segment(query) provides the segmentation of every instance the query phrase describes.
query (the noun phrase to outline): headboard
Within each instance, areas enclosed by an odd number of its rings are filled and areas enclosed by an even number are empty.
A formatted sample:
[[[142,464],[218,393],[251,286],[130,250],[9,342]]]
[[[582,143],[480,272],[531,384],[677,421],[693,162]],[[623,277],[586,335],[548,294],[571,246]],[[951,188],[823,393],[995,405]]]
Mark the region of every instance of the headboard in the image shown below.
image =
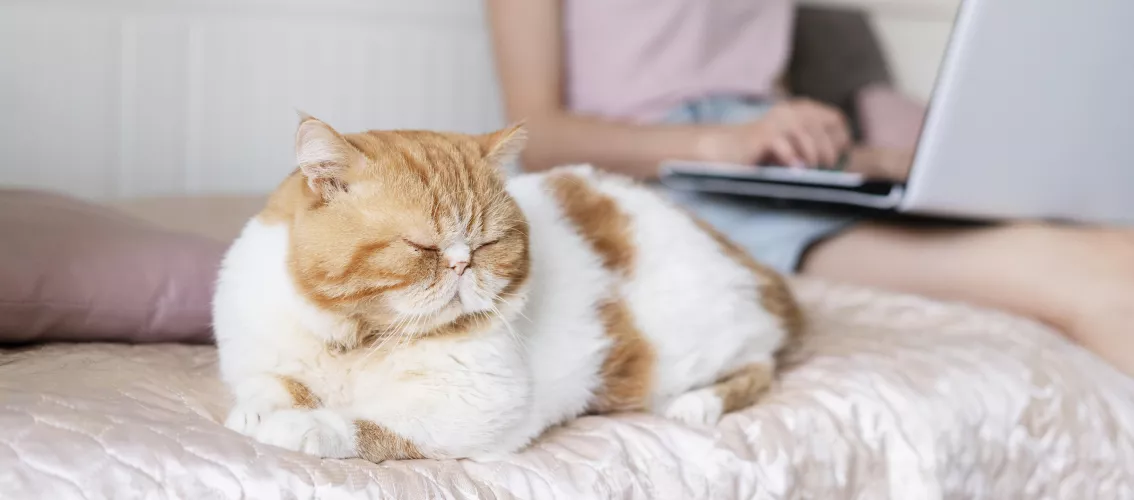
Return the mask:
[[[42,186],[98,199],[179,193],[262,192],[269,190],[293,167],[293,136],[298,109],[321,118],[343,130],[395,127],[482,131],[501,124],[499,103],[479,1],[467,0],[42,0],[0,3],[0,107],[6,111],[0,142],[0,184]]]

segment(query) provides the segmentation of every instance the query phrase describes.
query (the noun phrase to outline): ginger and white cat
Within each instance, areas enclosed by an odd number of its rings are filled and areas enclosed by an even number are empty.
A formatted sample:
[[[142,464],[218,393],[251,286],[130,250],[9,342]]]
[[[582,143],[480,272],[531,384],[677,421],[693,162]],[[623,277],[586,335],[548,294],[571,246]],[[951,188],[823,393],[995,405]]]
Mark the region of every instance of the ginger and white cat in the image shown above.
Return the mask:
[[[549,427],[585,413],[647,411],[692,424],[713,424],[726,412],[751,405],[773,379],[777,350],[801,328],[798,309],[782,278],[762,267],[714,231],[644,187],[581,165],[505,180],[499,165],[519,153],[524,131],[516,127],[481,136],[415,131],[377,131],[343,136],[323,122],[305,116],[297,133],[297,168],[272,195],[265,209],[249,222],[222,262],[213,313],[222,375],[237,401],[225,425],[260,441],[325,457],[360,457],[372,461],[429,457],[491,459],[522,449]]]

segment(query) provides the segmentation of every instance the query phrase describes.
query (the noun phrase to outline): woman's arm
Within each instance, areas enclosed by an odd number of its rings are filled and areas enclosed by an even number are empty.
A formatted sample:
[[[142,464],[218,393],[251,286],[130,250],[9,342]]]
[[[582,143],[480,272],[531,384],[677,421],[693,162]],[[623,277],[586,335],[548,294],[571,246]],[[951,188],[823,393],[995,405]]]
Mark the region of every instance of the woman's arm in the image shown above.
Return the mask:
[[[603,168],[639,177],[653,176],[659,162],[666,159],[709,159],[719,152],[713,150],[723,147],[713,127],[681,126],[647,126],[623,124],[575,115],[565,110],[562,103],[563,81],[560,8],[558,0],[488,0],[487,4],[497,67],[503,92],[505,109],[510,120],[525,122],[530,138],[521,160],[526,170],[542,170],[561,164],[591,162]]]
[[[846,144],[845,121],[836,111],[810,101],[790,101],[779,106],[758,122],[735,125],[644,125],[620,123],[572,114],[564,108],[562,83],[564,79],[561,40],[560,0],[488,0],[487,5],[497,68],[509,119],[526,122],[530,139],[522,158],[523,168],[534,171],[571,163],[593,163],[602,168],[642,178],[654,177],[658,163],[667,159],[699,160],[754,164],[760,160],[772,158],[784,164],[803,165],[833,164]]]

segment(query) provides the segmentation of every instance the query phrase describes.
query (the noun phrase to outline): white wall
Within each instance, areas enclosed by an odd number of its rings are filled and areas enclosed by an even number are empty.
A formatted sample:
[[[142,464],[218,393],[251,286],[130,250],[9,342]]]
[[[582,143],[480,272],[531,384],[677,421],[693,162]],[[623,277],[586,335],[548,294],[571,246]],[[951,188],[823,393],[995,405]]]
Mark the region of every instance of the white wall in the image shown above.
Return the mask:
[[[261,192],[272,188],[290,168],[296,107],[346,130],[393,127],[418,127],[480,132],[500,124],[500,111],[479,2],[470,0],[96,0],[43,0],[23,2],[5,0],[0,5],[0,108],[6,112],[0,128],[0,184],[50,187],[97,198],[174,193]]]
[[[479,0],[0,0],[0,110],[0,185],[42,186],[96,199],[183,193],[266,192],[290,169],[296,107],[324,119],[343,130],[371,128],[432,128],[474,132],[488,130],[503,124]],[[867,3],[884,15],[875,23],[891,51],[900,83],[916,95],[927,95],[948,28],[934,11],[957,0],[807,0],[814,2]],[[905,9],[906,4],[931,4],[931,9]]]

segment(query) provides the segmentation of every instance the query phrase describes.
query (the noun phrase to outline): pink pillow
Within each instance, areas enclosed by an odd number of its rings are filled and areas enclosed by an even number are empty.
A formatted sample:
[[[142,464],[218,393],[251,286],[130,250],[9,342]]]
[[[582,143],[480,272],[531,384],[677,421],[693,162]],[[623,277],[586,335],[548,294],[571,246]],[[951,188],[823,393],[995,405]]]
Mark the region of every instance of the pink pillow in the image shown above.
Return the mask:
[[[204,237],[167,231],[107,208],[62,195],[26,190],[0,190],[0,343],[52,341],[197,342],[211,341],[210,305],[213,283],[226,245]]]
[[[860,91],[857,95],[857,111],[863,134],[863,142],[867,145],[887,149],[912,151],[917,145],[926,113],[926,107],[924,103],[900,93],[892,88],[884,85],[872,85]]]

